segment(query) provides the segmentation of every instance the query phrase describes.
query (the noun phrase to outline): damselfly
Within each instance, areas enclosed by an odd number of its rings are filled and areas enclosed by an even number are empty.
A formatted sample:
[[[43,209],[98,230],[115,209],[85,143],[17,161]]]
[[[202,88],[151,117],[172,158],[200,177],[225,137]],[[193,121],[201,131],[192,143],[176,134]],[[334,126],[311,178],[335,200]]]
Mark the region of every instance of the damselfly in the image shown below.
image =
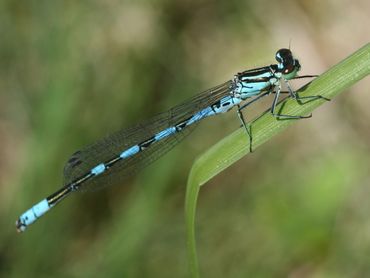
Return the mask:
[[[244,119],[242,110],[252,103],[271,93],[275,94],[271,107],[271,112],[277,119],[299,119],[311,117],[311,115],[304,116],[300,115],[285,115],[275,112],[281,90],[281,81],[285,82],[290,96],[299,102],[303,99],[313,100],[326,98],[319,95],[301,97],[291,89],[288,80],[312,76],[296,76],[301,67],[298,60],[293,57],[292,52],[288,49],[279,49],[276,54],[277,64],[249,70],[236,74],[233,79],[197,95],[191,99],[147,121],[130,128],[119,131],[79,151],[75,152],[67,162],[64,169],[65,182],[63,187],[28,210],[15,222],[18,231],[25,231],[28,225],[32,224],[47,211],[73,192],[79,191],[92,190],[115,183],[121,178],[131,174],[141,169],[160,157],[181,141],[184,137],[190,133],[200,120],[208,117],[226,112],[235,107],[239,118],[249,138],[249,146],[252,151],[252,138],[249,126]]]

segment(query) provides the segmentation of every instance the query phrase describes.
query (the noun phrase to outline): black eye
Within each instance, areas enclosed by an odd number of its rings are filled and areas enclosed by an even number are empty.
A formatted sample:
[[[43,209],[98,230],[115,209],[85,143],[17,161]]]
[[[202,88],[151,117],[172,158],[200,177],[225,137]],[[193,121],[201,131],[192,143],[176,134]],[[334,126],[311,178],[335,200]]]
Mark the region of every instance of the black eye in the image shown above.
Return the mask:
[[[285,63],[289,60],[293,60],[293,56],[291,51],[289,49],[285,49],[285,48],[277,51],[276,56],[276,60],[280,63]]]

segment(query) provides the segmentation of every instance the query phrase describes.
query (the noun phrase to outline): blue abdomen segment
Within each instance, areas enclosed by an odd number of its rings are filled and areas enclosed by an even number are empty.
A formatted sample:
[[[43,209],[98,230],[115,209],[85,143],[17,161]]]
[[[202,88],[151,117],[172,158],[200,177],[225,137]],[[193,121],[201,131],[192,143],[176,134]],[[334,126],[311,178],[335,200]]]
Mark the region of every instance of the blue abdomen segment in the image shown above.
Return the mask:
[[[188,126],[204,118],[222,113],[224,113],[228,111],[236,105],[240,103],[241,99],[238,97],[233,97],[232,94],[221,99],[216,103],[196,113],[187,121],[186,126]]]
[[[215,115],[215,114],[214,110],[210,107],[208,107],[196,113],[187,121],[186,126],[188,126],[206,117],[210,116]]]
[[[104,163],[102,163],[98,165],[91,170],[91,173],[95,175],[98,175],[104,172],[106,168],[106,167]]]
[[[176,131],[176,127],[172,127],[168,128],[158,133],[154,136],[155,140],[158,141],[167,137],[175,133]]]
[[[134,146],[124,151],[120,154],[120,157],[123,159],[127,158],[139,152],[140,151],[140,147],[137,145]]]
[[[42,201],[35,205],[20,216],[20,217],[17,221],[17,226],[19,231],[21,232],[25,231],[26,227],[31,224],[35,221],[50,209],[51,207],[48,202],[47,199],[42,200]]]

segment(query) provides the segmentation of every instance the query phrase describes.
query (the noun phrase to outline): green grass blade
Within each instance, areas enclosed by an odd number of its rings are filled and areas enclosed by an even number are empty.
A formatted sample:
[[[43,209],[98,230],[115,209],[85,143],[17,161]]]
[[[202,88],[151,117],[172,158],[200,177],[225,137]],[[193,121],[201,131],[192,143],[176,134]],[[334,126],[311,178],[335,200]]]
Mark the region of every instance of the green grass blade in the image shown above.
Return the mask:
[[[187,240],[188,256],[192,277],[199,277],[198,261],[197,259],[195,235],[195,221],[196,205],[199,192],[200,186],[247,154],[249,151],[249,142],[244,129],[241,128],[223,139],[209,149],[198,158],[193,165],[188,178],[185,206],[185,213],[187,229]],[[370,74],[370,43],[369,43],[336,65],[307,85],[298,90],[299,96],[320,95],[332,99],[337,95],[358,81]],[[295,122],[297,120],[276,120],[268,111],[252,122],[253,149],[255,149]],[[287,99],[278,104],[277,111],[282,114],[295,115],[308,115],[316,108],[324,103],[333,104],[324,100],[319,100],[300,105],[294,99]]]

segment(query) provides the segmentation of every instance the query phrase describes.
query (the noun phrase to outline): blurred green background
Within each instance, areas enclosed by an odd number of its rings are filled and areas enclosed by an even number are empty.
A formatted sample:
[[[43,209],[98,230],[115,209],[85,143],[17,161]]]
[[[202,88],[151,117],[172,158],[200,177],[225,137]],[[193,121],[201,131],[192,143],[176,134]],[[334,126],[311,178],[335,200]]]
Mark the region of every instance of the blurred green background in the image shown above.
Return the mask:
[[[189,277],[183,208],[187,176],[195,158],[217,141],[240,126],[235,112],[204,121],[193,134],[166,156],[118,186],[104,189],[95,193],[77,194],[66,200],[20,235],[16,233],[14,223],[21,213],[60,187],[63,182],[62,170],[65,162],[74,151],[118,129],[129,126],[168,109],[199,92],[231,78],[237,71],[273,63],[276,49],[290,46],[303,66],[301,74],[319,74],[359,48],[369,41],[370,2],[366,0],[296,1],[213,1],[207,0],[109,1],[13,1],[1,0],[0,8],[0,277]],[[203,187],[200,194],[196,229],[201,277],[370,277],[370,132],[369,123],[370,81],[367,77],[344,94],[316,110],[312,119],[299,122],[225,171]],[[270,106],[271,98],[256,105],[247,114],[250,119]],[[294,81],[293,86],[297,87],[304,83]]]

